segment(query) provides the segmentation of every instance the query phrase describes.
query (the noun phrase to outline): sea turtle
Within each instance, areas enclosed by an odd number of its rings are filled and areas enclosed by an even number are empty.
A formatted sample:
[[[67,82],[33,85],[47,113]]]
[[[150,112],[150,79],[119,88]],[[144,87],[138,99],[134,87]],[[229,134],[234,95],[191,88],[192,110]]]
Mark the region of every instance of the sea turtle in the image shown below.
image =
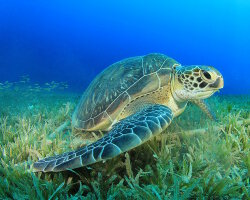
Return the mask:
[[[33,165],[35,171],[54,172],[77,168],[95,163],[104,160],[110,159],[120,154],[136,147],[142,144],[154,136],[160,133],[166,129],[174,118],[183,112],[188,102],[190,101],[198,105],[211,118],[215,117],[203,100],[211,95],[223,87],[224,83],[222,75],[214,67],[200,65],[184,66],[173,59],[165,55],[157,53],[147,55],[129,58],[125,59],[113,64],[107,68],[96,77],[85,91],[72,117],[72,123],[75,128],[87,131],[95,131],[100,130],[109,132],[104,137],[91,144],[70,152],[40,160]]]

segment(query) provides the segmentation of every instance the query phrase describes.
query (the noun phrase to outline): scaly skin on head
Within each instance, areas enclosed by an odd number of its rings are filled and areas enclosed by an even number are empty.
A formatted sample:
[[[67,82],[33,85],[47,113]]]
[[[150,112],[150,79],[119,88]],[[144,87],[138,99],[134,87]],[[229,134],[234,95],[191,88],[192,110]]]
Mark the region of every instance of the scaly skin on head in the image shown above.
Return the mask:
[[[220,72],[214,68],[210,66],[197,65],[193,66],[183,66],[179,65],[173,67],[173,71],[171,83],[171,87],[172,93],[176,101],[180,102],[196,100],[204,99],[209,97],[224,86],[224,81],[222,76]]]

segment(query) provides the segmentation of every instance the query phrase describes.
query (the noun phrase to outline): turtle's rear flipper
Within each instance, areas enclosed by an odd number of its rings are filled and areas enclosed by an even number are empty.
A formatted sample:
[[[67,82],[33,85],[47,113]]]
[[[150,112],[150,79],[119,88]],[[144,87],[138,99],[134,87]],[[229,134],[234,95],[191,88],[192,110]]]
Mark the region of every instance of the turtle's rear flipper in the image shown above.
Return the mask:
[[[75,151],[52,157],[50,157],[40,160],[33,165],[35,171],[42,171],[46,172],[50,171],[54,171],[54,172],[77,168],[98,162],[98,161],[110,159],[120,154],[136,147],[147,141],[147,140],[161,132],[166,129],[171,122],[173,117],[172,111],[168,107],[161,105],[153,105],[147,107],[140,111],[115,124],[111,131],[106,135],[102,138],[95,142],[87,146],[81,148]]]
[[[198,100],[192,100],[192,102],[198,106],[203,112],[207,114],[208,117],[212,120],[216,121],[216,122],[218,121],[216,116],[206,101],[201,99],[196,99]]]
[[[55,139],[57,134],[62,132],[68,127],[71,125],[71,121],[69,120],[67,121],[66,121],[61,125],[52,133],[48,136],[48,139]]]

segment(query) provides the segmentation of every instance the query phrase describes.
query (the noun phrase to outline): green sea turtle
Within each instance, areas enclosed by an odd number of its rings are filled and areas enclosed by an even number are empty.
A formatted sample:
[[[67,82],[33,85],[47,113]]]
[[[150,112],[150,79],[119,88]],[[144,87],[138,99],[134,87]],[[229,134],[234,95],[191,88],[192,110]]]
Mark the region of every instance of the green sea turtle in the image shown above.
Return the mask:
[[[143,56],[128,58],[113,64],[107,68],[96,77],[89,86],[83,95],[72,117],[72,123],[75,128],[87,131],[95,131],[100,130],[109,132],[105,136],[89,145],[83,147],[74,151],[51,157],[40,160],[33,165],[35,171],[54,172],[77,168],[95,163],[104,160],[110,159],[120,154],[136,147],[142,144],[154,136],[160,133],[166,129],[174,118],[183,112],[186,106],[188,101],[195,103],[212,118],[215,117],[203,100],[211,95],[223,87],[224,83],[222,75],[214,67],[199,65],[183,66],[173,59],[163,54],[154,53]]]

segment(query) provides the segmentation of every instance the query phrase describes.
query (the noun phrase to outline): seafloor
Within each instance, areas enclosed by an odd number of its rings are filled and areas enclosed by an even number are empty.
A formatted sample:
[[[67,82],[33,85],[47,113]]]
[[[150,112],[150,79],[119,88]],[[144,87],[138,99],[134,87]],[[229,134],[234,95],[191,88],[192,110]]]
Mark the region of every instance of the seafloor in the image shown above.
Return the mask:
[[[168,129],[158,137],[137,148],[104,163],[100,163],[74,170],[60,173],[32,173],[32,163],[40,158],[57,154],[73,149],[90,142],[101,136],[102,133],[92,133],[84,134],[71,128],[63,132],[52,134],[63,122],[69,119],[81,95],[68,92],[67,84],[53,82],[42,85],[29,83],[28,77],[23,77],[22,81],[14,83],[6,82],[0,84],[0,199],[145,199],[232,199],[250,199],[250,95],[219,95],[212,97],[208,101],[219,119],[219,123],[210,121],[196,106],[190,105],[180,117],[176,118]]]

